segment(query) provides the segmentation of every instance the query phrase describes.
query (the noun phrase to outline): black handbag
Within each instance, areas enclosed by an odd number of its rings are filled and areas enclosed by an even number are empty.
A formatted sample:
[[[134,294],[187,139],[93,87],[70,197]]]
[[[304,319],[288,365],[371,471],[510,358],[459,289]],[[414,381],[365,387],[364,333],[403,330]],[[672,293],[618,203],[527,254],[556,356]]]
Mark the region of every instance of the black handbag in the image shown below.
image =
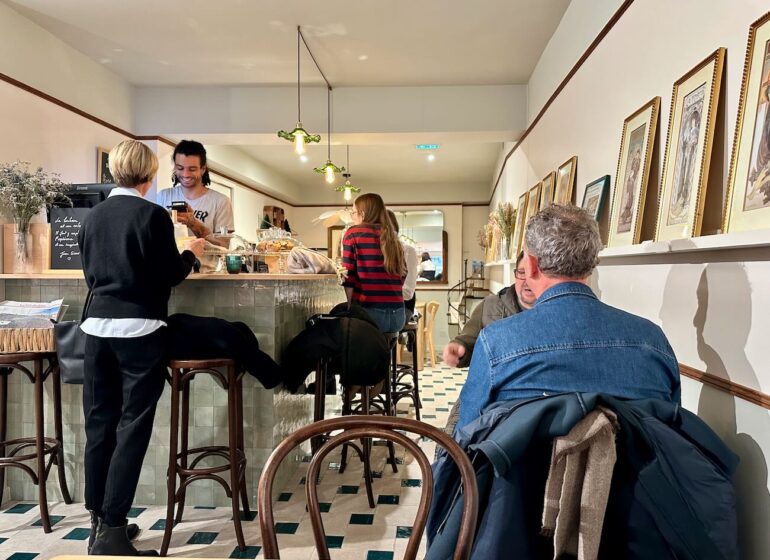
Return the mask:
[[[64,383],[73,384],[84,384],[84,363],[86,334],[79,328],[85,317],[92,298],[90,289],[83,310],[80,321],[61,321],[54,324],[54,335],[61,378]]]

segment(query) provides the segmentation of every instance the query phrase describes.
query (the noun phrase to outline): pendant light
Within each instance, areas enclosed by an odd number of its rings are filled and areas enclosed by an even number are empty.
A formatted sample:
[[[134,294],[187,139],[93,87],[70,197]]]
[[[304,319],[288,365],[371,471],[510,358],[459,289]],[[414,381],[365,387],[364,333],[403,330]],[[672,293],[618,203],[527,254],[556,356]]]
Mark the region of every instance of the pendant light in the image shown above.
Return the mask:
[[[346,150],[347,155],[347,159],[346,163],[348,168],[348,171],[342,174],[346,180],[344,185],[341,185],[335,188],[335,191],[339,192],[343,192],[344,201],[348,201],[352,200],[352,195],[361,192],[361,189],[352,185],[350,182],[351,173],[349,171],[350,167],[349,160],[349,145],[347,145]]]
[[[323,166],[314,168],[314,171],[325,175],[326,182],[330,184],[334,183],[335,179],[335,173],[340,173],[345,171],[345,167],[339,168],[331,161],[331,96],[332,88],[327,85],[327,161]]]
[[[320,135],[314,135],[307,132],[303,127],[301,120],[301,101],[300,46],[301,34],[299,26],[297,29],[297,103],[298,115],[296,127],[290,132],[282,130],[277,132],[278,137],[294,142],[295,148],[295,152],[299,155],[304,154],[306,143],[319,143],[321,138]]]

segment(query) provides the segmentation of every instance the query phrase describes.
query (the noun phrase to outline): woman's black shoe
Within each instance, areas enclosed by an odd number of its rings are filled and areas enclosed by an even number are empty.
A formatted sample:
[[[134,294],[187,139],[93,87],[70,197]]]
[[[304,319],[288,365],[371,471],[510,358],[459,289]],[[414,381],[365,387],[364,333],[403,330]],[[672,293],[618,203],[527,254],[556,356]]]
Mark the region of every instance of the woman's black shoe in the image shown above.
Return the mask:
[[[91,530],[88,542],[88,548],[89,554],[95,540],[100,519],[98,515],[94,512],[89,510],[91,518]],[[140,530],[137,524],[132,523],[127,525],[127,530],[126,530],[129,541],[133,541],[138,537]]]
[[[128,537],[126,524],[119,527],[110,527],[100,520],[95,540],[89,551],[89,555],[130,556],[159,556],[158,552],[154,550],[139,551],[133,546]]]

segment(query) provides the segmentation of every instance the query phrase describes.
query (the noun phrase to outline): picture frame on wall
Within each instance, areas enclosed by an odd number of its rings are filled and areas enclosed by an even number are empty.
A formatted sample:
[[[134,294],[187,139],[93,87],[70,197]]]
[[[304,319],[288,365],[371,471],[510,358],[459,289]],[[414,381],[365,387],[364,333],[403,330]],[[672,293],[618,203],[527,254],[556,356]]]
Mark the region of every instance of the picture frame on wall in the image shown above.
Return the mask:
[[[613,190],[609,232],[608,247],[615,247],[635,244],[639,242],[643,212],[660,106],[660,97],[656,96],[624,120],[616,177]]]
[[[109,154],[110,150],[98,147],[97,152],[96,179],[96,183],[107,184],[111,184],[115,182],[109,169]]]
[[[335,262],[342,257],[342,241],[345,230],[345,226],[340,225],[338,226],[331,226],[327,228],[327,256]]]
[[[555,179],[556,183],[553,201],[557,204],[570,204],[572,201],[574,186],[576,172],[577,156],[573,156],[558,167]]]
[[[524,226],[526,227],[526,224],[530,218],[536,214],[539,210],[541,192],[542,186],[542,181],[537,184],[528,191],[527,209]]]
[[[663,167],[661,196],[658,211],[655,239],[659,241],[688,238],[700,235],[712,148],[726,49],[720,47],[674,83]]]
[[[610,175],[606,175],[586,185],[583,196],[581,207],[587,211],[594,219],[598,221],[603,209],[610,182]]]
[[[553,204],[554,198],[555,181],[556,173],[552,171],[541,181],[541,187],[539,205],[539,209],[543,209],[552,204]]]
[[[518,255],[521,250],[523,245],[524,229],[526,222],[526,218],[528,198],[529,192],[524,192],[519,198],[517,206],[516,224],[515,225],[513,240],[514,254]]]
[[[723,231],[734,232],[770,228],[770,12],[750,25],[737,120],[729,172],[727,200],[723,220]]]

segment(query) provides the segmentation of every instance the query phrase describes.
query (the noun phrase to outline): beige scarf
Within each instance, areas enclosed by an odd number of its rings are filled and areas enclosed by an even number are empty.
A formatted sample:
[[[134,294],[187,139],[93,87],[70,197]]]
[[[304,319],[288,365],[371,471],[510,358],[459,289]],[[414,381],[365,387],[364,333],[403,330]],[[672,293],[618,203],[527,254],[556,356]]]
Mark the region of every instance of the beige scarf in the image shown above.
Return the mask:
[[[616,458],[615,435],[618,429],[616,415],[610,410],[598,407],[571,429],[567,435],[554,440],[550,469],[546,485],[542,534],[554,537],[554,559],[566,553],[577,556],[578,560],[595,560],[598,555],[604,517]]]

